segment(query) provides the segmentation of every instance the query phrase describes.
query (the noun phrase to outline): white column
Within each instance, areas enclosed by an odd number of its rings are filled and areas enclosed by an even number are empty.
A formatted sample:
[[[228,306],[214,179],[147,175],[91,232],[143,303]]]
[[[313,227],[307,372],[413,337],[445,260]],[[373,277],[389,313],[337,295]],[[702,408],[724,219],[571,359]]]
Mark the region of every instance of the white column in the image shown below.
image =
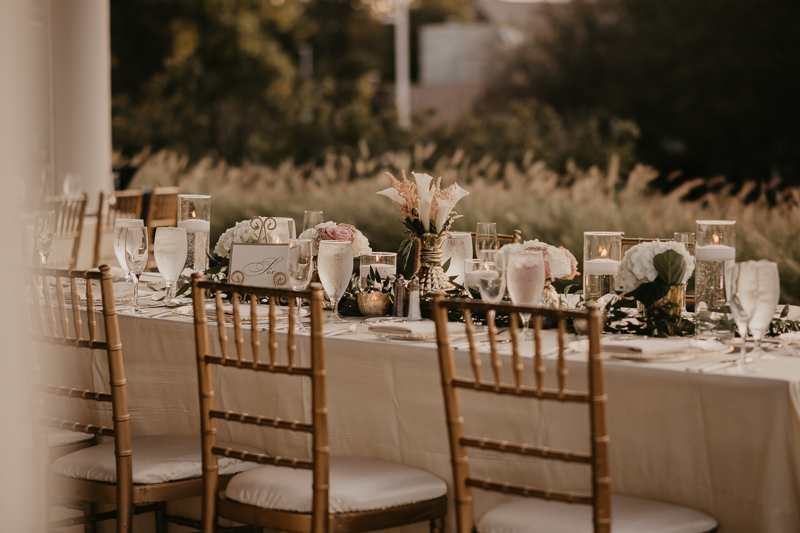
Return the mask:
[[[411,98],[410,75],[410,49],[409,6],[410,0],[395,0],[395,55],[396,71],[395,80],[396,102],[398,117],[398,124],[401,129],[409,129],[411,125]]]
[[[64,178],[70,174],[78,179],[78,192],[86,192],[89,196],[88,209],[95,209],[99,192],[114,188],[111,173],[111,87],[110,64],[110,17],[108,0],[50,0],[52,96],[52,145],[56,191],[60,192]]]

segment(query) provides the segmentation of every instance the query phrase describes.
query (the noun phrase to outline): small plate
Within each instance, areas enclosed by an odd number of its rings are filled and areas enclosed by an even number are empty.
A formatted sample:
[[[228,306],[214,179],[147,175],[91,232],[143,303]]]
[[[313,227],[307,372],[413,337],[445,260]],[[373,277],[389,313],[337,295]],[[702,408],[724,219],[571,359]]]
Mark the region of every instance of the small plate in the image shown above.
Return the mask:
[[[413,333],[391,332],[378,332],[367,329],[360,332],[378,337],[391,340],[416,341],[436,341],[436,336],[435,331],[431,333]],[[449,331],[448,336],[450,340],[454,340],[467,338],[466,328],[461,324],[450,324],[463,327],[448,327]],[[473,331],[475,336],[488,335],[488,328],[484,326],[475,325]]]
[[[789,344],[793,345],[800,344],[800,332],[788,332],[779,335],[779,339]]]
[[[269,322],[269,306],[258,305],[258,323]],[[179,307],[172,310],[173,313],[180,316],[193,317],[193,305]],[[275,306],[276,320],[289,320],[288,307]],[[242,322],[250,322],[249,312],[250,308],[249,304],[240,304],[240,311],[242,314],[241,318]],[[207,317],[211,319],[216,319],[216,305],[212,302],[205,305]],[[224,305],[226,321],[232,321],[233,317],[231,304]],[[311,314],[307,308],[301,308],[300,315],[302,318]],[[244,313],[247,313],[246,317]]]

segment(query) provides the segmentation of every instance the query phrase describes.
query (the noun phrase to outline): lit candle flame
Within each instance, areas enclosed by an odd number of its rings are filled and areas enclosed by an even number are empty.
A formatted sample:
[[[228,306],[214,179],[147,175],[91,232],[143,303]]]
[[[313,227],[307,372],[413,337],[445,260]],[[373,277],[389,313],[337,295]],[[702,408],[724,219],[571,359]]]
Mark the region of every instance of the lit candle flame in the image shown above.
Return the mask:
[[[196,214],[196,213],[195,209],[192,209],[191,216],[194,220],[195,219],[197,215]]]
[[[712,239],[714,242],[714,244],[719,244],[720,238],[717,234],[713,234]]]
[[[602,247],[599,248],[600,256],[601,258],[605,258],[608,254],[608,252],[606,248]]]

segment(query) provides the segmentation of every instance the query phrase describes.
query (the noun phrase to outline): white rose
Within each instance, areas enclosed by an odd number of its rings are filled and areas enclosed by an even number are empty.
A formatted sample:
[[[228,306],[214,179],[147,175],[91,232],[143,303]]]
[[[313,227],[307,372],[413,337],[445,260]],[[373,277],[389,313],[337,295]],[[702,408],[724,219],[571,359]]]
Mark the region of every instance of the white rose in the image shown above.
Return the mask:
[[[551,279],[559,279],[570,275],[572,271],[570,261],[564,251],[554,246],[548,246],[545,258],[550,267]]]
[[[355,258],[372,251],[368,240],[360,231],[356,230],[353,240],[352,244],[353,256]]]
[[[498,271],[505,272],[507,263],[509,254],[513,252],[522,251],[523,249],[523,245],[518,243],[513,243],[502,246],[495,254],[494,260],[496,267]]]
[[[219,257],[224,258],[229,258],[230,254],[230,249],[233,242],[234,234],[234,228],[230,228],[220,236],[215,247],[214,251]]]

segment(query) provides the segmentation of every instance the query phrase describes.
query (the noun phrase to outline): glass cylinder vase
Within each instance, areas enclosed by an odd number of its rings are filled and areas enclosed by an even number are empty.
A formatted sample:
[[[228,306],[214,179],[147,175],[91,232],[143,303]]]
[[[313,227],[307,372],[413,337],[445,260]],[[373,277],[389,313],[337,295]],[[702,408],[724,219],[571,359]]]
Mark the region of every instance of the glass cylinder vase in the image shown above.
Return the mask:
[[[584,232],[584,257],[583,261],[584,301],[595,301],[607,294],[614,292],[615,288],[615,280],[622,256],[622,232]]]
[[[695,311],[694,316],[696,336],[700,338],[733,338],[735,329],[735,324],[727,305],[726,284],[725,279],[726,273],[735,263],[736,251],[735,221],[717,220],[697,220],[695,236],[696,240],[695,251],[696,262],[695,279]]]
[[[209,249],[210,233],[210,208],[211,196],[199,195],[180,194],[178,198],[178,217],[177,226],[186,230],[187,236],[187,256],[185,267],[198,272],[204,272],[208,267],[208,259],[207,254]]]

